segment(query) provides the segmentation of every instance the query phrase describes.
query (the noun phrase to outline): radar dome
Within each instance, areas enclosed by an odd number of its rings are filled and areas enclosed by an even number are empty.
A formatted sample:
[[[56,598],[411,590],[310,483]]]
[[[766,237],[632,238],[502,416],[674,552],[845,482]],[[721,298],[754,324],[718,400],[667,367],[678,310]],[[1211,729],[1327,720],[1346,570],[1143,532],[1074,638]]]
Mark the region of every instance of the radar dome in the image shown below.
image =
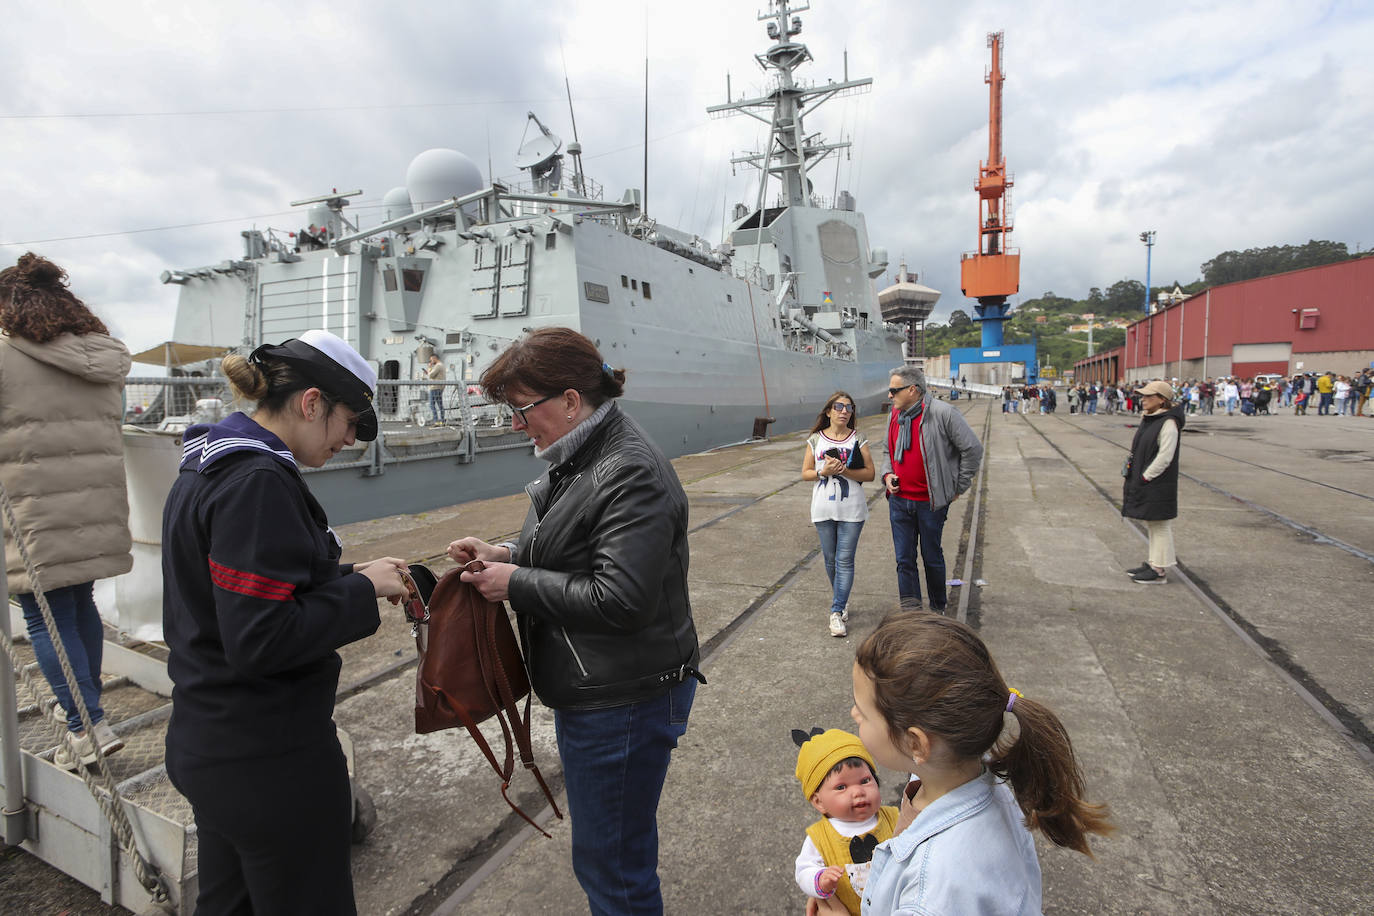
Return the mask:
[[[461,197],[482,189],[485,184],[478,166],[468,157],[456,150],[439,148],[425,151],[413,159],[406,170],[406,186],[410,200],[416,209],[425,209],[454,197]]]
[[[414,212],[410,196],[405,187],[398,187],[390,190],[383,196],[383,203],[386,221],[390,221],[407,216]]]

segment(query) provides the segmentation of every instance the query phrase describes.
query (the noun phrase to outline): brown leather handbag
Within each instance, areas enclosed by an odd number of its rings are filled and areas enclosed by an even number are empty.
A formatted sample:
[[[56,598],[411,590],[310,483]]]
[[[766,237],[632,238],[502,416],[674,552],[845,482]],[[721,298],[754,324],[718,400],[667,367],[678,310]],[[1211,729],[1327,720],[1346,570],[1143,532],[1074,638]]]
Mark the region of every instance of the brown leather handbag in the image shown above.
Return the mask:
[[[501,792],[508,805],[529,824],[549,836],[509,798],[508,791],[514,770],[513,739],[524,767],[532,772],[558,819],[563,816],[534,761],[530,731],[531,690],[523,659],[504,604],[486,600],[475,587],[460,580],[462,568],[451,570],[434,584],[430,595],[423,594],[434,580],[427,568],[412,566],[412,595],[406,603],[406,614],[416,638],[419,661],[416,684],[415,731],[421,734],[459,726],[465,727],[502,781]],[[495,716],[504,736],[504,763],[500,763],[477,725]],[[481,569],[480,561],[473,561],[466,568]],[[517,707],[520,700],[525,699],[523,716]]]

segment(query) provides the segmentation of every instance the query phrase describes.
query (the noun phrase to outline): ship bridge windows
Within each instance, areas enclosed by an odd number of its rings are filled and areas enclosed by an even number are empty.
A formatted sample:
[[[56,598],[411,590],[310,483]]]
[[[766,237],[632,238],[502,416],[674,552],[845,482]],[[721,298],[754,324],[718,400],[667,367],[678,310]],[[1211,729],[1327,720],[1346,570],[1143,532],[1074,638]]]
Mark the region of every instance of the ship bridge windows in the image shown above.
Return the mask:
[[[425,275],[424,269],[410,268],[403,268],[401,272],[404,290],[407,292],[421,292]]]
[[[642,293],[645,300],[652,299],[650,282],[645,280],[642,284]]]
[[[763,227],[771,226],[788,207],[777,207],[763,209]],[[757,229],[760,225],[759,221],[760,211],[755,211],[739,225],[735,229]]]

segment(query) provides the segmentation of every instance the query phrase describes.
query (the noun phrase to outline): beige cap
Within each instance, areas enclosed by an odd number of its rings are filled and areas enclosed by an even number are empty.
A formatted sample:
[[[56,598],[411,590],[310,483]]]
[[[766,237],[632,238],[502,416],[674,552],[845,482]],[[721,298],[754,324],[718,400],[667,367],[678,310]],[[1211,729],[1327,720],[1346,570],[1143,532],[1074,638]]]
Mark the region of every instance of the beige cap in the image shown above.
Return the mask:
[[[1161,380],[1157,380],[1148,383],[1136,389],[1136,393],[1143,395],[1156,395],[1164,398],[1172,402],[1175,398],[1175,391],[1171,385]]]

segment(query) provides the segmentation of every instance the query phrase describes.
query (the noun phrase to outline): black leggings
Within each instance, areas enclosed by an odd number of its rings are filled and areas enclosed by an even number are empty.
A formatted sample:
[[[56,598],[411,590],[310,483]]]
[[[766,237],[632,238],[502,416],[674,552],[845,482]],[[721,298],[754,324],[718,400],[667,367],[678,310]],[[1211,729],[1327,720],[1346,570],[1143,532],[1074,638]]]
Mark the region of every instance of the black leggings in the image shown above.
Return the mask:
[[[197,916],[251,916],[356,913],[350,868],[351,798],[345,760],[336,738],[326,743],[288,752],[276,757],[227,760],[204,758],[167,748],[167,770],[175,787],[192,802],[198,834],[199,893],[196,904]]]

